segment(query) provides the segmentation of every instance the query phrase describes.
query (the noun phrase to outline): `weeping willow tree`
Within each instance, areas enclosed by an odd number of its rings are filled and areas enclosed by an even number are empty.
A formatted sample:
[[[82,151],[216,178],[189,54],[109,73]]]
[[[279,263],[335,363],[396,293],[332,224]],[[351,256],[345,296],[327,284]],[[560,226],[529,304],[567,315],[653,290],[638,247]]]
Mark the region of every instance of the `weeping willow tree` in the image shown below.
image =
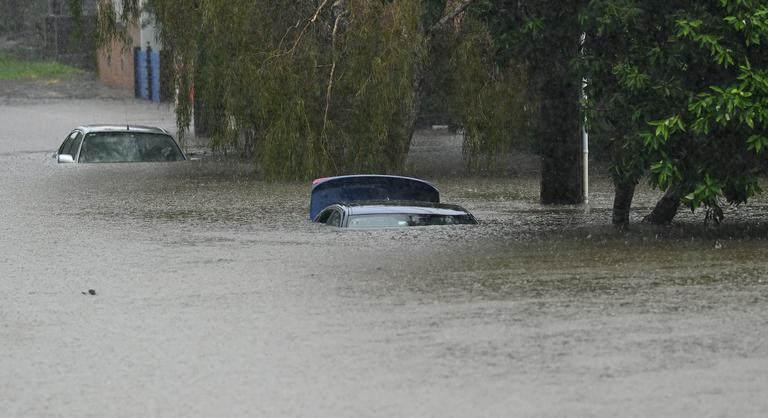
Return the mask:
[[[449,100],[466,129],[466,151],[472,166],[479,169],[492,164],[508,150],[512,137],[519,137],[520,107],[513,72],[494,66],[489,34],[477,21],[458,24],[452,19],[462,14],[475,0],[413,0],[405,1],[335,0],[207,1],[149,0],[144,4],[157,24],[163,47],[171,52],[175,83],[178,90],[177,121],[181,135],[191,126],[193,108],[199,110],[194,119],[208,131],[214,148],[252,158],[267,177],[286,179],[361,172],[398,172],[403,166],[421,103],[425,74],[431,70],[426,59],[432,41],[437,33],[449,34],[453,47],[447,52],[450,58],[451,91]],[[124,0],[120,10],[115,10],[115,1],[101,0],[100,25],[101,44],[124,37],[117,22],[139,18],[139,0]]]
[[[530,106],[526,106],[530,98],[523,87],[526,83],[525,71],[522,67],[513,65],[500,66],[493,58],[494,42],[486,28],[469,15],[462,20],[461,25],[453,34],[455,44],[451,49],[451,71],[453,84],[455,88],[450,100],[460,120],[464,130],[464,139],[463,150],[469,169],[476,172],[486,170],[497,172],[503,170],[506,157],[514,150],[524,148],[528,146],[525,140],[527,130],[526,121],[531,118]]]
[[[394,172],[400,168],[408,151],[417,95],[413,87],[414,75],[424,55],[425,36],[421,22],[421,1],[315,0],[279,0],[263,1],[241,0],[192,2],[173,0],[150,0],[146,5],[159,26],[161,42],[174,58],[173,71],[179,91],[177,113],[180,133],[190,128],[193,96],[204,104],[203,117],[215,148],[238,152],[254,160],[268,178],[304,178],[321,175],[360,172]],[[120,36],[111,16],[138,17],[137,0],[123,2],[122,10],[115,10],[113,1],[102,1],[103,32],[114,38]]]

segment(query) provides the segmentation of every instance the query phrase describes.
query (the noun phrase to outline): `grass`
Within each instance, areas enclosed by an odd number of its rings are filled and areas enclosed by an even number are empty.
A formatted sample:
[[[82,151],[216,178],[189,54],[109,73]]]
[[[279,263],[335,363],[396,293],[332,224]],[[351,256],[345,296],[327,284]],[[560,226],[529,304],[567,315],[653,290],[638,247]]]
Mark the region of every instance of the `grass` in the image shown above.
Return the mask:
[[[0,80],[35,79],[53,79],[80,72],[79,69],[59,63],[51,61],[30,61],[18,59],[5,52],[0,51]]]

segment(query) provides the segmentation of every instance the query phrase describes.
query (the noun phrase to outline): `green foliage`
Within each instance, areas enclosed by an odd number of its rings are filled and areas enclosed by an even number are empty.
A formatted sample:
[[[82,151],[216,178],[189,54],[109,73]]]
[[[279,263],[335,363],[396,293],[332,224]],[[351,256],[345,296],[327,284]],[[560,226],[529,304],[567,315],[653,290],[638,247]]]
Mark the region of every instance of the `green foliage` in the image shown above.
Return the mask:
[[[128,31],[130,27],[123,22],[140,22],[140,7],[139,0],[123,0],[121,9],[115,9],[115,2],[111,1],[100,1],[97,13],[97,25],[95,33],[97,47],[102,47],[106,46],[113,41],[118,41],[123,44],[126,50],[132,45],[132,40]],[[78,33],[82,33],[81,27],[82,11],[82,0],[67,0]]]
[[[153,0],[147,4],[160,25],[162,45],[173,52],[176,83],[180,92],[193,92],[196,99],[202,103],[203,117],[211,132],[214,148],[238,152],[254,159],[269,178],[299,178],[355,172],[393,172],[400,168],[408,150],[415,107],[414,70],[425,53],[422,19],[426,19],[420,2],[320,1],[303,0],[200,2],[194,7],[185,2],[170,0]],[[124,2],[125,10],[102,10],[100,33],[107,34],[103,41],[121,37],[117,16],[138,14],[136,0]],[[192,106],[187,94],[180,94],[176,117],[182,131],[190,126]],[[427,0],[435,8],[435,0]]]
[[[760,190],[756,179],[765,172],[768,165],[763,152],[768,143],[766,132],[768,128],[768,52],[765,45],[768,35],[768,6],[762,1],[740,0],[714,0],[680,4],[654,0],[646,1],[623,0],[619,2],[592,0],[581,17],[587,33],[586,56],[583,66],[589,74],[590,118],[594,138],[602,138],[601,145],[611,152],[615,173],[621,178],[638,178],[648,166],[653,184],[661,188],[680,187],[684,192],[684,202],[692,209],[706,207],[706,220],[721,221],[723,202],[742,204]]]
[[[68,0],[67,2],[69,13],[72,18],[74,24],[73,28],[72,37],[75,41],[79,41],[83,40],[84,36],[84,31],[83,8],[83,4],[81,0]]]
[[[706,222],[713,221],[718,224],[723,218],[723,211],[719,200],[723,193],[723,186],[716,180],[707,173],[703,179],[695,187],[691,193],[683,197],[683,201],[689,205],[693,209],[705,205],[708,209],[706,213]]]
[[[527,98],[526,108],[530,122],[526,124],[541,156],[542,164],[541,201],[545,203],[574,204],[583,201],[581,178],[581,132],[583,116],[580,110],[582,76],[573,64],[579,58],[581,29],[578,18],[584,0],[564,2],[523,0],[478,0],[469,13],[485,25],[493,40],[491,58],[502,68],[521,68],[526,76],[522,79]]]
[[[449,125],[454,127],[462,125],[462,121],[455,104],[456,82],[455,58],[454,53],[461,39],[453,28],[445,28],[434,32],[428,46],[428,51],[425,62],[428,71],[424,72],[424,78],[422,88],[422,97],[417,124],[420,127],[435,125]]]
[[[768,145],[768,7],[763,0],[718,0],[671,2],[664,0],[582,0],[571,2],[519,0],[476,0],[457,26],[436,32],[426,31],[453,2],[442,0],[398,1],[332,0],[195,2],[152,0],[147,3],[160,25],[163,46],[173,52],[176,81],[179,91],[178,121],[181,129],[190,126],[193,92],[216,147],[252,157],[270,178],[296,178],[365,171],[397,172],[408,150],[413,123],[421,102],[422,81],[428,86],[424,112],[445,112],[447,120],[464,126],[467,159],[475,170],[494,166],[530,126],[547,167],[542,185],[577,202],[574,174],[578,168],[578,131],[585,114],[597,154],[608,157],[617,184],[632,184],[648,173],[654,186],[683,191],[684,202],[694,209],[706,206],[708,219],[720,221],[723,203],[741,204],[760,191],[757,180],[768,168],[765,149]],[[123,36],[117,15],[138,15],[138,1],[129,0],[119,12],[102,7],[101,28],[106,40]],[[580,114],[580,79],[589,79],[584,114]],[[556,184],[568,182],[567,191]]]
[[[425,76],[424,98],[420,118],[427,124],[446,124],[461,128],[464,137],[463,150],[469,170],[477,172],[500,172],[503,167],[502,163],[511,150],[529,147],[525,141],[527,128],[526,122],[531,115],[526,109],[526,86],[525,72],[521,67],[498,63],[494,58],[496,46],[487,26],[473,14],[462,16],[459,24],[448,25],[433,33],[430,44],[428,63],[429,70]]]
[[[178,95],[177,119],[181,133],[189,127],[192,117],[192,94],[200,105],[196,118],[210,130],[213,147],[253,157],[266,175],[273,178],[298,178],[354,172],[395,172],[400,169],[408,151],[415,118],[420,106],[421,80],[426,77],[428,86],[446,86],[428,108],[449,114],[448,118],[465,127],[467,156],[471,166],[478,169],[494,165],[521,135],[524,118],[520,70],[501,66],[491,58],[495,48],[484,25],[466,18],[460,28],[438,31],[432,46],[444,40],[445,54],[427,61],[428,37],[425,31],[440,19],[448,3],[444,0],[429,0],[400,2],[279,0],[266,2],[239,0],[228,2],[201,2],[197,7],[175,0],[152,0],[147,4],[160,27],[163,47],[173,51],[175,80],[179,91],[194,93]],[[118,22],[138,17],[137,1],[127,1],[123,10],[102,9],[100,20],[101,43],[127,36]]]
[[[337,161],[345,161],[347,166],[341,169],[346,172],[385,171],[398,171],[409,149],[416,93],[412,84],[414,77],[414,61],[424,59],[424,39],[419,27],[421,10],[418,2],[393,3],[389,5],[378,5],[373,2],[349,2],[349,25],[339,43],[346,55],[338,70],[341,75],[336,82],[337,98],[345,99],[333,107],[334,125],[322,140],[327,142],[331,138],[338,138],[339,142],[330,145],[331,153]]]
[[[463,22],[462,33],[457,34],[458,41],[451,54],[451,71],[453,75],[454,92],[451,98],[453,106],[462,123],[464,131],[464,153],[470,169],[474,171],[490,170],[498,171],[502,168],[500,164],[514,146],[520,149],[527,128],[525,119],[531,116],[525,109],[525,73],[520,67],[500,66],[493,60],[493,42],[488,32],[477,22],[467,18]]]

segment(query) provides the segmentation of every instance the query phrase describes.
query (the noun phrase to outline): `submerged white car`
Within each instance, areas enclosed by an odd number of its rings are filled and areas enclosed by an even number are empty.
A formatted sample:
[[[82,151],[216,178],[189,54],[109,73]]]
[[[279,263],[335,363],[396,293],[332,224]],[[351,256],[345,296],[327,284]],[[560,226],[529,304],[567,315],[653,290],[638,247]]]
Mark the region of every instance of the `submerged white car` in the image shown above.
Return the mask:
[[[54,156],[59,163],[103,163],[136,162],[183,161],[187,158],[177,143],[168,132],[160,128],[134,125],[88,125],[75,128],[66,138]]]
[[[331,226],[346,228],[376,228],[447,225],[477,224],[473,215],[460,206],[440,203],[438,189],[428,182],[414,178],[378,175],[354,175],[318,179],[313,182],[310,205],[310,220]]]

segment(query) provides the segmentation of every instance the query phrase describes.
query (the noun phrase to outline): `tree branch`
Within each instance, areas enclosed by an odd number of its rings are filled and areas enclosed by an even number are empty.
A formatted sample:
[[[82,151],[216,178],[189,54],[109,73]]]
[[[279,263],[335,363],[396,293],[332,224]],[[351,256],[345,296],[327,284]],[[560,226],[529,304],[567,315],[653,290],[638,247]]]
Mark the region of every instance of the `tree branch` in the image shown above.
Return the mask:
[[[326,93],[326,99],[322,127],[320,135],[321,146],[326,155],[334,166],[337,172],[338,170],[335,160],[328,150],[327,143],[327,127],[333,89],[333,85],[338,58],[338,53],[336,47],[338,29],[341,21],[345,14],[346,13],[340,13],[335,20],[332,35],[331,52],[332,50],[332,65],[330,71]]]
[[[300,33],[294,43],[290,51],[291,52],[296,49],[301,39],[311,24],[315,23],[318,17],[322,11],[329,1],[330,0],[324,0],[319,6],[314,14],[311,19],[308,20]]]
[[[324,0],[318,7],[312,17],[306,20],[306,22],[297,36],[292,45],[288,50],[272,54],[265,59],[265,63],[277,58],[293,54],[310,25],[316,22],[320,14],[330,0]],[[288,29],[281,39],[278,45],[278,50],[281,48],[285,39],[291,31],[297,29],[301,23],[301,19],[293,26]]]
[[[477,0],[464,0],[459,4],[450,12],[445,15],[437,22],[429,28],[428,27],[427,34],[429,35],[433,32],[439,29],[449,21],[457,16],[466,10],[470,5]]]

